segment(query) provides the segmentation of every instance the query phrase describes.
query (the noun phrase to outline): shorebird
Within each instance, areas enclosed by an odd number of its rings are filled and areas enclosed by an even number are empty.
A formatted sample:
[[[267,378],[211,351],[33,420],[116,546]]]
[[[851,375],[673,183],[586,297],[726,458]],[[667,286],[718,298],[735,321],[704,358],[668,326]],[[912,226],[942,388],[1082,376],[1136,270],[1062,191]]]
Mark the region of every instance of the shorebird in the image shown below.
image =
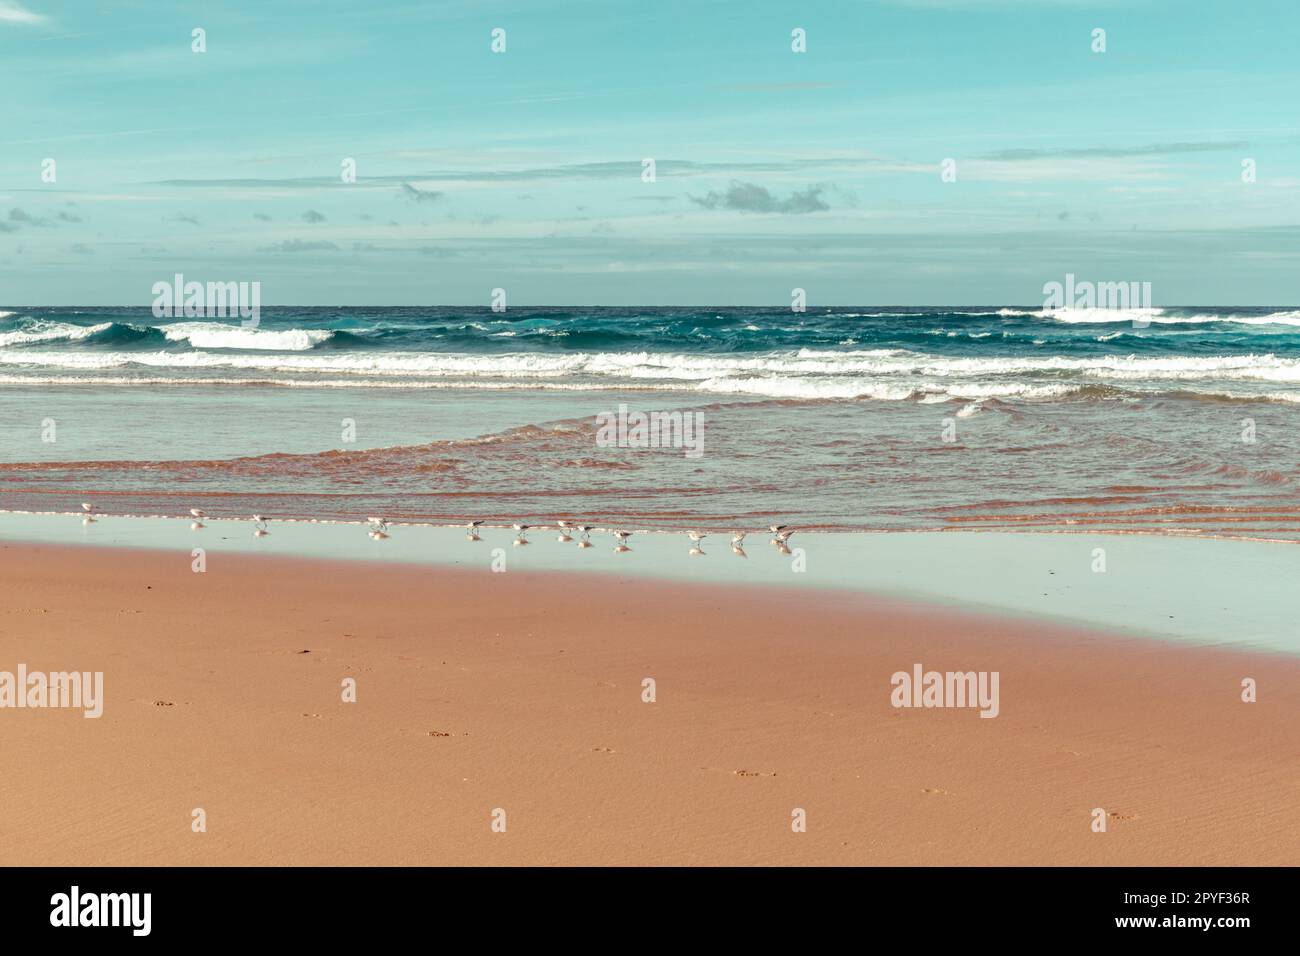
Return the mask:
[[[689,539],[697,544],[705,540],[707,535],[695,530],[691,530],[687,532]]]
[[[770,525],[769,530],[771,534],[776,535],[788,528],[788,525]]]
[[[256,537],[261,537],[269,534],[266,525],[266,520],[260,515],[253,515],[254,528],[253,535]]]
[[[388,525],[385,519],[374,517],[368,518],[370,524],[369,537],[375,540],[380,540],[388,538],[387,529]]]
[[[632,536],[633,532],[621,530],[616,530],[612,532],[613,536],[617,538],[621,544],[626,544],[627,539]]]
[[[521,534],[529,530],[531,526],[524,524],[518,523],[511,525],[515,531]]]
[[[778,532],[774,540],[782,544],[783,544],[796,532],[792,529],[789,529]]]
[[[747,534],[745,531],[734,531],[731,540],[733,547],[739,547],[743,546],[744,540]]]
[[[202,519],[206,518],[206,514],[202,509],[192,508],[189,510],[194,519],[191,525],[191,530],[199,530],[205,527]]]
[[[576,526],[576,530],[580,531],[584,535],[588,535],[591,531],[595,530],[594,526],[584,524]]]
[[[466,526],[466,530],[471,533],[476,533],[479,528],[483,523],[482,519],[476,519],[468,522]]]
[[[83,525],[87,525],[93,523],[97,520],[92,514],[95,510],[95,506],[91,503],[81,502],[81,507],[84,513],[83,521]]]

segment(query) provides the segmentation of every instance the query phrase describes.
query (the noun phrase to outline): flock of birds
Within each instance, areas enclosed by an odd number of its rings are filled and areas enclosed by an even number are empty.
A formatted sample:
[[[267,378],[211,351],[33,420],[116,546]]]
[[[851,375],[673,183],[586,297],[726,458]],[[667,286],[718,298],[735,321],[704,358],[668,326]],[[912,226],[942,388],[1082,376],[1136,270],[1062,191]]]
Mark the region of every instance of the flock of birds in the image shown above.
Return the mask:
[[[597,527],[585,524],[576,524],[560,519],[555,524],[560,533],[557,539],[560,543],[573,543],[577,534],[576,546],[582,550],[594,547],[589,537]],[[772,536],[771,543],[781,554],[788,555],[792,553],[787,543],[794,530],[785,525],[774,525],[767,528]],[[375,541],[389,538],[387,519],[371,516],[368,521],[368,536]],[[702,546],[708,535],[696,530],[691,530],[686,533],[691,543],[689,553],[692,557],[705,555]],[[530,543],[525,534],[531,530],[547,530],[543,527],[516,523],[511,526],[516,533],[514,547],[526,546]],[[614,530],[610,532],[617,541],[614,553],[624,553],[632,551],[627,542],[635,532],[624,530]],[[744,541],[749,532],[736,530],[731,537],[731,551],[739,557],[747,557],[744,547]],[[267,519],[260,515],[251,515],[254,537],[262,537],[269,534]],[[470,520],[466,526],[467,540],[473,542],[482,541],[479,532],[483,525],[483,520]],[[202,530],[207,513],[201,509],[193,508],[188,510],[192,517],[191,530]],[[95,523],[98,510],[92,503],[82,502],[83,524]]]
[[[584,549],[593,547],[589,534],[597,529],[593,525],[575,524],[559,518],[555,526],[559,533],[557,541],[561,543],[574,543],[574,534],[578,535],[577,548]],[[791,554],[787,541],[795,531],[786,525],[771,525],[768,530],[773,535],[771,543],[783,554]],[[690,556],[701,556],[705,554],[701,545],[708,535],[696,530],[689,530],[686,534],[691,541]],[[635,532],[624,530],[611,530],[611,534],[617,541],[614,553],[625,553],[632,550],[626,543]],[[517,535],[513,546],[526,546],[530,543],[525,534],[531,530],[547,530],[516,522],[512,526]],[[734,531],[731,538],[731,551],[739,557],[747,557],[743,544],[749,532]],[[481,541],[479,531],[483,524],[483,520],[472,520],[466,526],[467,540],[474,542]],[[376,522],[383,524],[382,520],[371,518],[372,526]]]

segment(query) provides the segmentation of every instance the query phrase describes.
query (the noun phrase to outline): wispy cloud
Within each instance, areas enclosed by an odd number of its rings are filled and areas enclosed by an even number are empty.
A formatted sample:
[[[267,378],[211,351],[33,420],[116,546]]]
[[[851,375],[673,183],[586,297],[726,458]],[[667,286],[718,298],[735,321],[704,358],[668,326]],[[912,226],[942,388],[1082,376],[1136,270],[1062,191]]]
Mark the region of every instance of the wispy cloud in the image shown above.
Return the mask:
[[[1056,158],[1121,158],[1236,150],[1249,148],[1250,144],[1246,141],[1222,141],[1218,142],[1183,142],[1150,144],[1132,147],[1097,147],[1050,149],[1008,149],[984,155],[983,159],[1009,162]]]
[[[48,22],[48,18],[43,15],[31,12],[13,0],[0,0],[0,23],[9,23],[29,25],[35,25]]]

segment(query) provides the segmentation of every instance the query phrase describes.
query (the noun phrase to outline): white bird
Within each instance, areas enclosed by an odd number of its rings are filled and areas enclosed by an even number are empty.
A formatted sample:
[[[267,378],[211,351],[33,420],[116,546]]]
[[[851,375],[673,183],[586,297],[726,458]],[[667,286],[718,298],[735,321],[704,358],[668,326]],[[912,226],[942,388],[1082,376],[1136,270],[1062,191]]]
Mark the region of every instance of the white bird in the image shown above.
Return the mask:
[[[731,540],[733,547],[742,547],[746,536],[748,532],[742,531],[734,531]]]
[[[81,503],[81,507],[84,512],[89,513],[95,511],[95,507],[93,504],[86,502]]]
[[[577,528],[583,535],[587,535],[594,530],[594,526],[588,525],[578,525]]]
[[[777,534],[775,540],[783,545],[790,537],[795,531],[791,529],[789,530],[783,530]]]
[[[689,539],[698,544],[707,538],[707,535],[695,530],[687,531]]]
[[[258,538],[269,534],[266,525],[265,519],[259,515],[253,515],[254,527],[253,535]]]
[[[518,523],[512,525],[514,530],[522,535],[522,534],[530,529],[529,525]]]
[[[202,509],[192,508],[188,510],[192,516],[199,519],[206,517],[206,513]]]
[[[769,528],[770,534],[777,535],[788,527],[788,525],[770,525]]]
[[[620,541],[620,544],[626,544],[627,539],[633,535],[633,532],[621,530],[616,530],[611,533]]]
[[[374,540],[380,540],[388,538],[387,529],[388,526],[386,520],[378,517],[372,517],[367,520],[370,522],[370,530],[367,535]]]
[[[557,519],[557,525],[559,529],[566,531],[570,529],[572,525],[567,520],[561,519]]]

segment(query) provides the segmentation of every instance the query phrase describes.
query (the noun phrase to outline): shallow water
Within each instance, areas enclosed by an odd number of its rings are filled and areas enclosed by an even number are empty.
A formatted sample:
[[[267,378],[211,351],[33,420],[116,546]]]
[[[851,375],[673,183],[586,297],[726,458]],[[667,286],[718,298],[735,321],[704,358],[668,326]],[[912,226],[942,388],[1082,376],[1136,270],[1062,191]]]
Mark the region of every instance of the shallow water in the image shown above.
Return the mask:
[[[255,554],[386,562],[477,569],[485,574],[543,570],[588,572],[618,577],[619,587],[635,586],[636,579],[683,580],[779,587],[851,590],[897,598],[1093,626],[1117,632],[1200,644],[1300,654],[1300,634],[1295,627],[1294,581],[1300,576],[1300,548],[1281,544],[1162,536],[1095,534],[794,533],[789,542],[790,555],[779,553],[765,532],[747,537],[743,558],[732,551],[729,534],[706,539],[695,555],[685,534],[634,532],[627,552],[617,553],[615,539],[604,529],[592,533],[588,550],[559,541],[556,529],[528,531],[526,546],[515,546],[518,535],[508,528],[484,528],[479,541],[469,541],[463,528],[391,525],[386,539],[373,540],[363,524],[271,522],[268,536],[254,538],[250,521],[208,520],[202,530],[192,531],[188,520],[108,517],[86,525],[75,515],[0,514],[0,540],[175,550],[176,560],[190,566],[195,548],[205,549],[208,573],[219,573],[222,563]]]

